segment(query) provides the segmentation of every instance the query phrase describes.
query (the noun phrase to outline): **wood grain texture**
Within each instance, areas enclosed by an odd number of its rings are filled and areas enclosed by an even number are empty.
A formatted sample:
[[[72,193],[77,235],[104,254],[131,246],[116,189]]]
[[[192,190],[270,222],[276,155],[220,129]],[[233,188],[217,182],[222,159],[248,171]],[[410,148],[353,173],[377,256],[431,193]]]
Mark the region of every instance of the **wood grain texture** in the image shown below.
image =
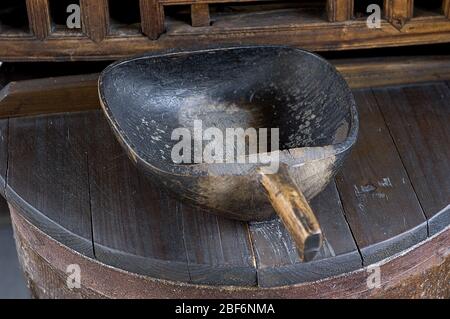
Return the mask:
[[[330,62],[335,65],[338,70],[344,77],[349,85],[352,89],[387,86],[411,84],[415,83],[447,80],[450,79],[450,56],[413,56],[409,57],[392,57],[351,59],[331,60]]]
[[[268,195],[268,197],[273,207],[283,224],[290,234],[296,245],[298,255],[301,261],[311,261],[322,247],[322,231],[315,215],[306,198],[296,185],[285,169],[281,167],[277,174],[265,174],[261,173],[261,183],[264,187]]]
[[[98,73],[92,75],[68,76],[11,82],[0,90],[0,117],[5,118],[5,117],[26,116],[50,113],[73,112],[99,108],[97,85]]]
[[[80,111],[100,108],[97,90],[97,84],[98,74],[86,74],[88,75],[66,76],[12,82],[7,86],[0,90],[0,118],[24,116],[52,113]],[[330,61],[344,77],[351,88],[360,88],[379,87],[391,85],[408,84],[432,81],[450,80],[450,57],[446,56],[412,57],[365,58],[355,59],[334,60]],[[4,79],[4,85],[8,80]]]
[[[446,83],[439,83],[426,85],[374,90],[374,93],[381,110],[412,184],[429,222],[429,230],[431,235],[441,230],[450,222],[450,212],[448,208],[450,196],[450,149],[442,145],[450,145],[450,91]]]
[[[443,0],[442,10],[445,16],[449,19],[450,19],[450,0]]]
[[[163,190],[149,182],[133,165],[115,139],[102,113],[90,113],[89,125],[92,129],[92,141],[89,154],[90,170],[90,188],[94,239],[96,256],[101,261],[131,271],[159,278],[198,283],[221,284],[252,285],[256,284],[256,275],[246,224],[215,217],[185,205],[172,198]]]
[[[450,258],[448,247],[450,247],[450,228],[397,256],[386,260],[379,264],[381,275],[381,288],[367,289],[367,277],[374,272],[364,268],[339,276],[303,284],[261,289],[256,287],[231,287],[182,284],[172,281],[163,281],[141,276],[111,267],[107,267],[103,264],[75,253],[51,238],[21,217],[20,212],[12,208],[11,212],[17,245],[19,249],[19,257],[29,285],[35,297],[44,298],[185,298],[193,299],[200,298],[232,298],[236,299],[257,298],[450,298],[449,280],[450,272]],[[79,264],[84,274],[80,289],[67,290],[66,279],[67,264]]]
[[[22,210],[17,209],[10,205],[9,206],[10,213],[15,222],[13,228],[17,240],[16,243],[20,243],[20,249],[17,250],[19,258],[19,262],[24,273],[27,286],[33,299],[42,299],[44,291],[48,292],[46,299],[54,299],[67,297],[68,295],[72,294],[71,298],[75,299],[88,298],[100,298],[98,294],[94,294],[88,289],[74,289],[70,290],[67,285],[67,272],[63,275],[53,276],[53,266],[57,260],[61,260],[66,270],[69,265],[76,263],[77,256],[81,256],[87,260],[94,260],[79,253],[63,244],[40,228],[39,232],[42,237],[25,235],[30,233],[21,231],[25,225],[38,229],[34,224],[24,217]],[[52,256],[40,254],[29,248],[40,246],[45,250],[52,251]],[[63,248],[72,253],[74,258],[65,259],[66,256],[57,248]],[[51,239],[52,241],[47,243],[42,240]],[[58,243],[56,247],[50,243]]]
[[[9,123],[9,119],[2,119],[0,122],[0,195],[5,196],[6,179],[8,163],[8,149]]]
[[[180,204],[180,210],[182,213],[183,233],[189,267],[190,278],[190,282],[197,283],[207,283],[217,285],[239,285],[256,286],[257,280],[254,258],[248,230],[247,224],[241,222],[223,218],[212,215],[205,211],[184,204]]]
[[[189,297],[206,297],[226,295],[299,297],[304,296],[394,296],[401,292],[410,296],[419,296],[422,290],[430,294],[446,292],[438,282],[447,280],[440,275],[449,273],[442,263],[445,250],[431,246],[422,250],[412,259],[383,263],[383,274],[388,274],[382,290],[372,291],[366,287],[367,271],[363,270],[314,283],[313,281],[345,273],[361,267],[361,259],[352,232],[367,264],[407,248],[426,238],[426,223],[412,186],[416,183],[404,158],[389,120],[395,113],[386,113],[378,97],[379,91],[393,93],[392,112],[410,107],[410,116],[398,118],[414,134],[426,134],[444,141],[446,137],[442,125],[450,89],[442,83],[413,87],[376,90],[355,90],[361,114],[361,138],[343,173],[349,176],[338,181],[340,195],[333,183],[310,203],[324,231],[325,243],[315,260],[300,264],[293,242],[279,221],[250,224],[250,237],[242,224],[208,215],[178,202],[138,174],[114,139],[100,112],[94,112],[10,120],[9,154],[7,198],[14,209],[46,234],[45,245],[36,245],[31,248],[52,269],[65,269],[64,263],[75,258],[90,269],[97,269],[105,278],[93,272],[90,282],[101,296],[177,296],[185,287]],[[226,282],[245,286],[278,287],[271,290],[226,289],[157,281],[114,269],[72,253],[62,244],[105,263],[142,274],[157,274],[158,279],[170,276],[176,280],[217,285]],[[95,256],[93,251],[87,215],[90,197],[94,223]],[[112,278],[127,287],[119,291],[104,284]],[[442,212],[432,216],[429,222],[445,227]],[[420,111],[422,103],[429,103],[432,108],[428,117]],[[437,157],[437,172],[445,172],[445,167],[440,161],[442,154]],[[436,148],[430,143],[430,153],[434,160]],[[48,279],[49,287],[57,282]],[[428,164],[429,158],[418,158]]]
[[[357,144],[337,178],[338,189],[342,200],[346,216],[361,252],[365,264],[373,263],[402,250],[425,239],[427,235],[426,221],[423,212],[394,143],[390,135],[376,101],[370,90],[366,91],[353,91],[359,111],[361,125]]]
[[[163,36],[159,37],[164,31],[164,13],[161,5],[155,0],[141,0],[141,23],[143,34],[125,34],[111,36],[97,43],[85,37],[67,36],[63,34],[51,34],[52,42],[43,42],[27,36],[15,37],[0,35],[0,61],[36,61],[87,60],[114,59],[140,53],[181,48],[185,49],[232,45],[237,43],[256,44],[276,44],[293,46],[316,51],[339,50],[449,42],[450,26],[449,20],[442,15],[410,20],[400,31],[389,22],[382,20],[380,29],[375,31],[367,28],[365,21],[360,19],[344,23],[329,23],[323,19],[323,9],[312,8],[276,10],[263,12],[253,15],[242,13],[217,16],[211,26],[203,28],[193,28],[187,23],[180,21],[166,20],[166,31]],[[148,41],[144,34],[153,39],[158,38],[158,41]]]
[[[210,24],[209,4],[192,4],[191,7],[191,25],[194,27],[202,27],[209,26]]]
[[[105,263],[124,269],[138,273],[161,278],[183,281],[190,281],[189,270],[186,262],[187,258],[183,240],[182,217],[177,202],[169,200],[166,194],[158,188],[153,188],[145,178],[139,175],[136,169],[116,141],[101,112],[89,113],[89,126],[91,130],[91,141],[89,145],[89,176],[94,244],[97,259]]]
[[[351,20],[354,14],[354,0],[327,0],[327,11],[328,21],[333,22],[341,22]]]
[[[101,41],[108,35],[109,29],[109,17],[108,0],[80,0],[80,4],[82,19],[82,24],[83,32],[91,39],[95,42]]]
[[[269,287],[294,284],[328,277],[359,268],[362,262],[344,215],[334,181],[320,194],[312,200],[311,205],[318,219],[323,231],[325,239],[323,246],[313,261],[302,263],[299,259],[295,244],[283,225],[278,219],[273,221],[256,223],[250,223],[250,229],[258,270],[258,285],[262,287]]]
[[[32,34],[39,40],[43,40],[51,33],[52,29],[52,24],[50,15],[49,6],[48,0],[26,0],[29,23]]]
[[[143,34],[147,36],[150,40],[155,40],[163,33],[165,29],[164,20],[165,20],[164,13],[164,8],[160,4],[158,0],[140,0],[141,27]]]
[[[8,151],[8,141],[9,119],[2,119],[0,122],[0,195],[5,196],[6,178],[7,171]],[[4,71],[0,73],[0,91],[6,84],[8,80],[8,73]]]
[[[15,206],[20,207],[27,218],[53,237],[69,247],[88,256],[93,256],[91,232],[91,219],[89,203],[89,191],[86,149],[84,144],[86,128],[83,115],[60,115],[51,117],[39,117],[23,119],[11,119],[9,130],[9,160],[7,178],[6,197],[9,203]]]
[[[413,16],[414,6],[414,0],[384,0],[384,10],[385,18],[394,26],[399,29],[402,29],[406,22],[410,20]]]

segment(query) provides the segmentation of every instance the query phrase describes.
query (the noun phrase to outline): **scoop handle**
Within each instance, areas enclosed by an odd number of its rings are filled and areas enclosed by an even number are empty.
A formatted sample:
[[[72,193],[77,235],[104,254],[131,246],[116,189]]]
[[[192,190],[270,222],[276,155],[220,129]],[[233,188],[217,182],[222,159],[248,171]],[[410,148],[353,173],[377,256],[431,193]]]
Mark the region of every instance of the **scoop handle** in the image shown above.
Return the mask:
[[[300,189],[296,185],[290,176],[286,168],[280,168],[276,174],[267,174],[261,171],[259,173],[259,180],[266,191],[269,200],[294,241],[298,251],[300,260],[305,261],[309,261],[313,259],[322,246],[322,231],[315,215],[308,202]]]

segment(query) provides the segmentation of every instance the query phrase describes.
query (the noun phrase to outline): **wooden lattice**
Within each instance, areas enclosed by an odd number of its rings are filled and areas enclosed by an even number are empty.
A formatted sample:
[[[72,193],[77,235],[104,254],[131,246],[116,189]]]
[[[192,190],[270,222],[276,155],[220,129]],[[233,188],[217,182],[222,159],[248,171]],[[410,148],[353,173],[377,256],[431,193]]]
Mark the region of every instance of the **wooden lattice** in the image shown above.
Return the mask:
[[[433,43],[450,42],[450,0],[439,0],[439,7],[432,10],[427,14],[414,15],[418,0],[393,0],[384,0],[381,29],[371,29],[366,26],[366,12],[355,12],[354,0],[311,0],[305,1],[229,0],[135,0],[138,19],[134,25],[119,25],[111,19],[110,5],[112,0],[72,0],[80,6],[82,28],[74,31],[55,26],[54,15],[51,11],[53,0],[2,0],[0,4],[0,60],[28,60],[111,59],[141,52],[181,48],[193,48],[221,44],[280,44],[297,46],[318,51]],[[23,12],[16,15],[27,15],[28,26],[11,27],[4,21],[10,6],[16,7],[23,3]],[[188,19],[178,19],[166,14],[172,8],[183,8],[188,11]],[[216,12],[218,6],[227,6],[233,8],[225,14]],[[123,1],[124,6],[131,6],[132,1]]]

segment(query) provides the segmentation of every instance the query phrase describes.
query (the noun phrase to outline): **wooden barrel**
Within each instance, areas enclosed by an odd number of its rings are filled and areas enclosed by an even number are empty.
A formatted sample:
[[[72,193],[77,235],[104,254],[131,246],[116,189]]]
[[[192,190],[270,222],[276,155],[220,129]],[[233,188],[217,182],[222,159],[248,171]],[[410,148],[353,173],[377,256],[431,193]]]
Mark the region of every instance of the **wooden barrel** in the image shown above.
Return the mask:
[[[2,190],[10,205],[20,259],[34,297],[111,297],[136,298],[157,297],[204,298],[219,297],[232,298],[255,297],[450,297],[449,253],[450,241],[450,170],[448,166],[450,155],[450,129],[448,125],[450,92],[446,82],[413,86],[354,91],[361,117],[360,138],[351,156],[334,182],[311,202],[326,237],[323,248],[313,261],[304,263],[299,260],[292,240],[278,220],[256,223],[247,223],[220,218],[176,200],[158,185],[146,179],[137,171],[118,144],[100,111],[0,120],[0,167]],[[79,265],[81,287],[70,289],[67,285],[69,265]],[[378,272],[379,284],[369,284]]]

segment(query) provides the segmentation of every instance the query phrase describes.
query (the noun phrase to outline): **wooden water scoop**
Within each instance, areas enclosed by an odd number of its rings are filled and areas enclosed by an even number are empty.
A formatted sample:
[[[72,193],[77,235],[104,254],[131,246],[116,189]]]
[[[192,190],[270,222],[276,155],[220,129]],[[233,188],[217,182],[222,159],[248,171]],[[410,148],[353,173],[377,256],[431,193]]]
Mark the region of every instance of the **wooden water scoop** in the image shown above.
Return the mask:
[[[345,81],[332,65],[316,55],[299,49],[274,46],[241,47],[147,55],[118,62],[106,68],[99,78],[99,91],[102,107],[117,138],[137,167],[181,198],[224,217],[247,221],[261,221],[279,216],[295,242],[301,259],[305,261],[312,260],[322,245],[322,231],[308,201],[322,191],[335,175],[357,138],[358,118],[354,99]],[[171,155],[173,148],[179,141],[172,139],[172,132],[179,128],[192,128],[193,120],[201,120],[204,127],[215,127],[225,132],[226,128],[279,128],[279,151],[270,149],[266,156],[277,152],[276,171],[270,171],[264,163],[237,162],[184,164],[174,162]]]

